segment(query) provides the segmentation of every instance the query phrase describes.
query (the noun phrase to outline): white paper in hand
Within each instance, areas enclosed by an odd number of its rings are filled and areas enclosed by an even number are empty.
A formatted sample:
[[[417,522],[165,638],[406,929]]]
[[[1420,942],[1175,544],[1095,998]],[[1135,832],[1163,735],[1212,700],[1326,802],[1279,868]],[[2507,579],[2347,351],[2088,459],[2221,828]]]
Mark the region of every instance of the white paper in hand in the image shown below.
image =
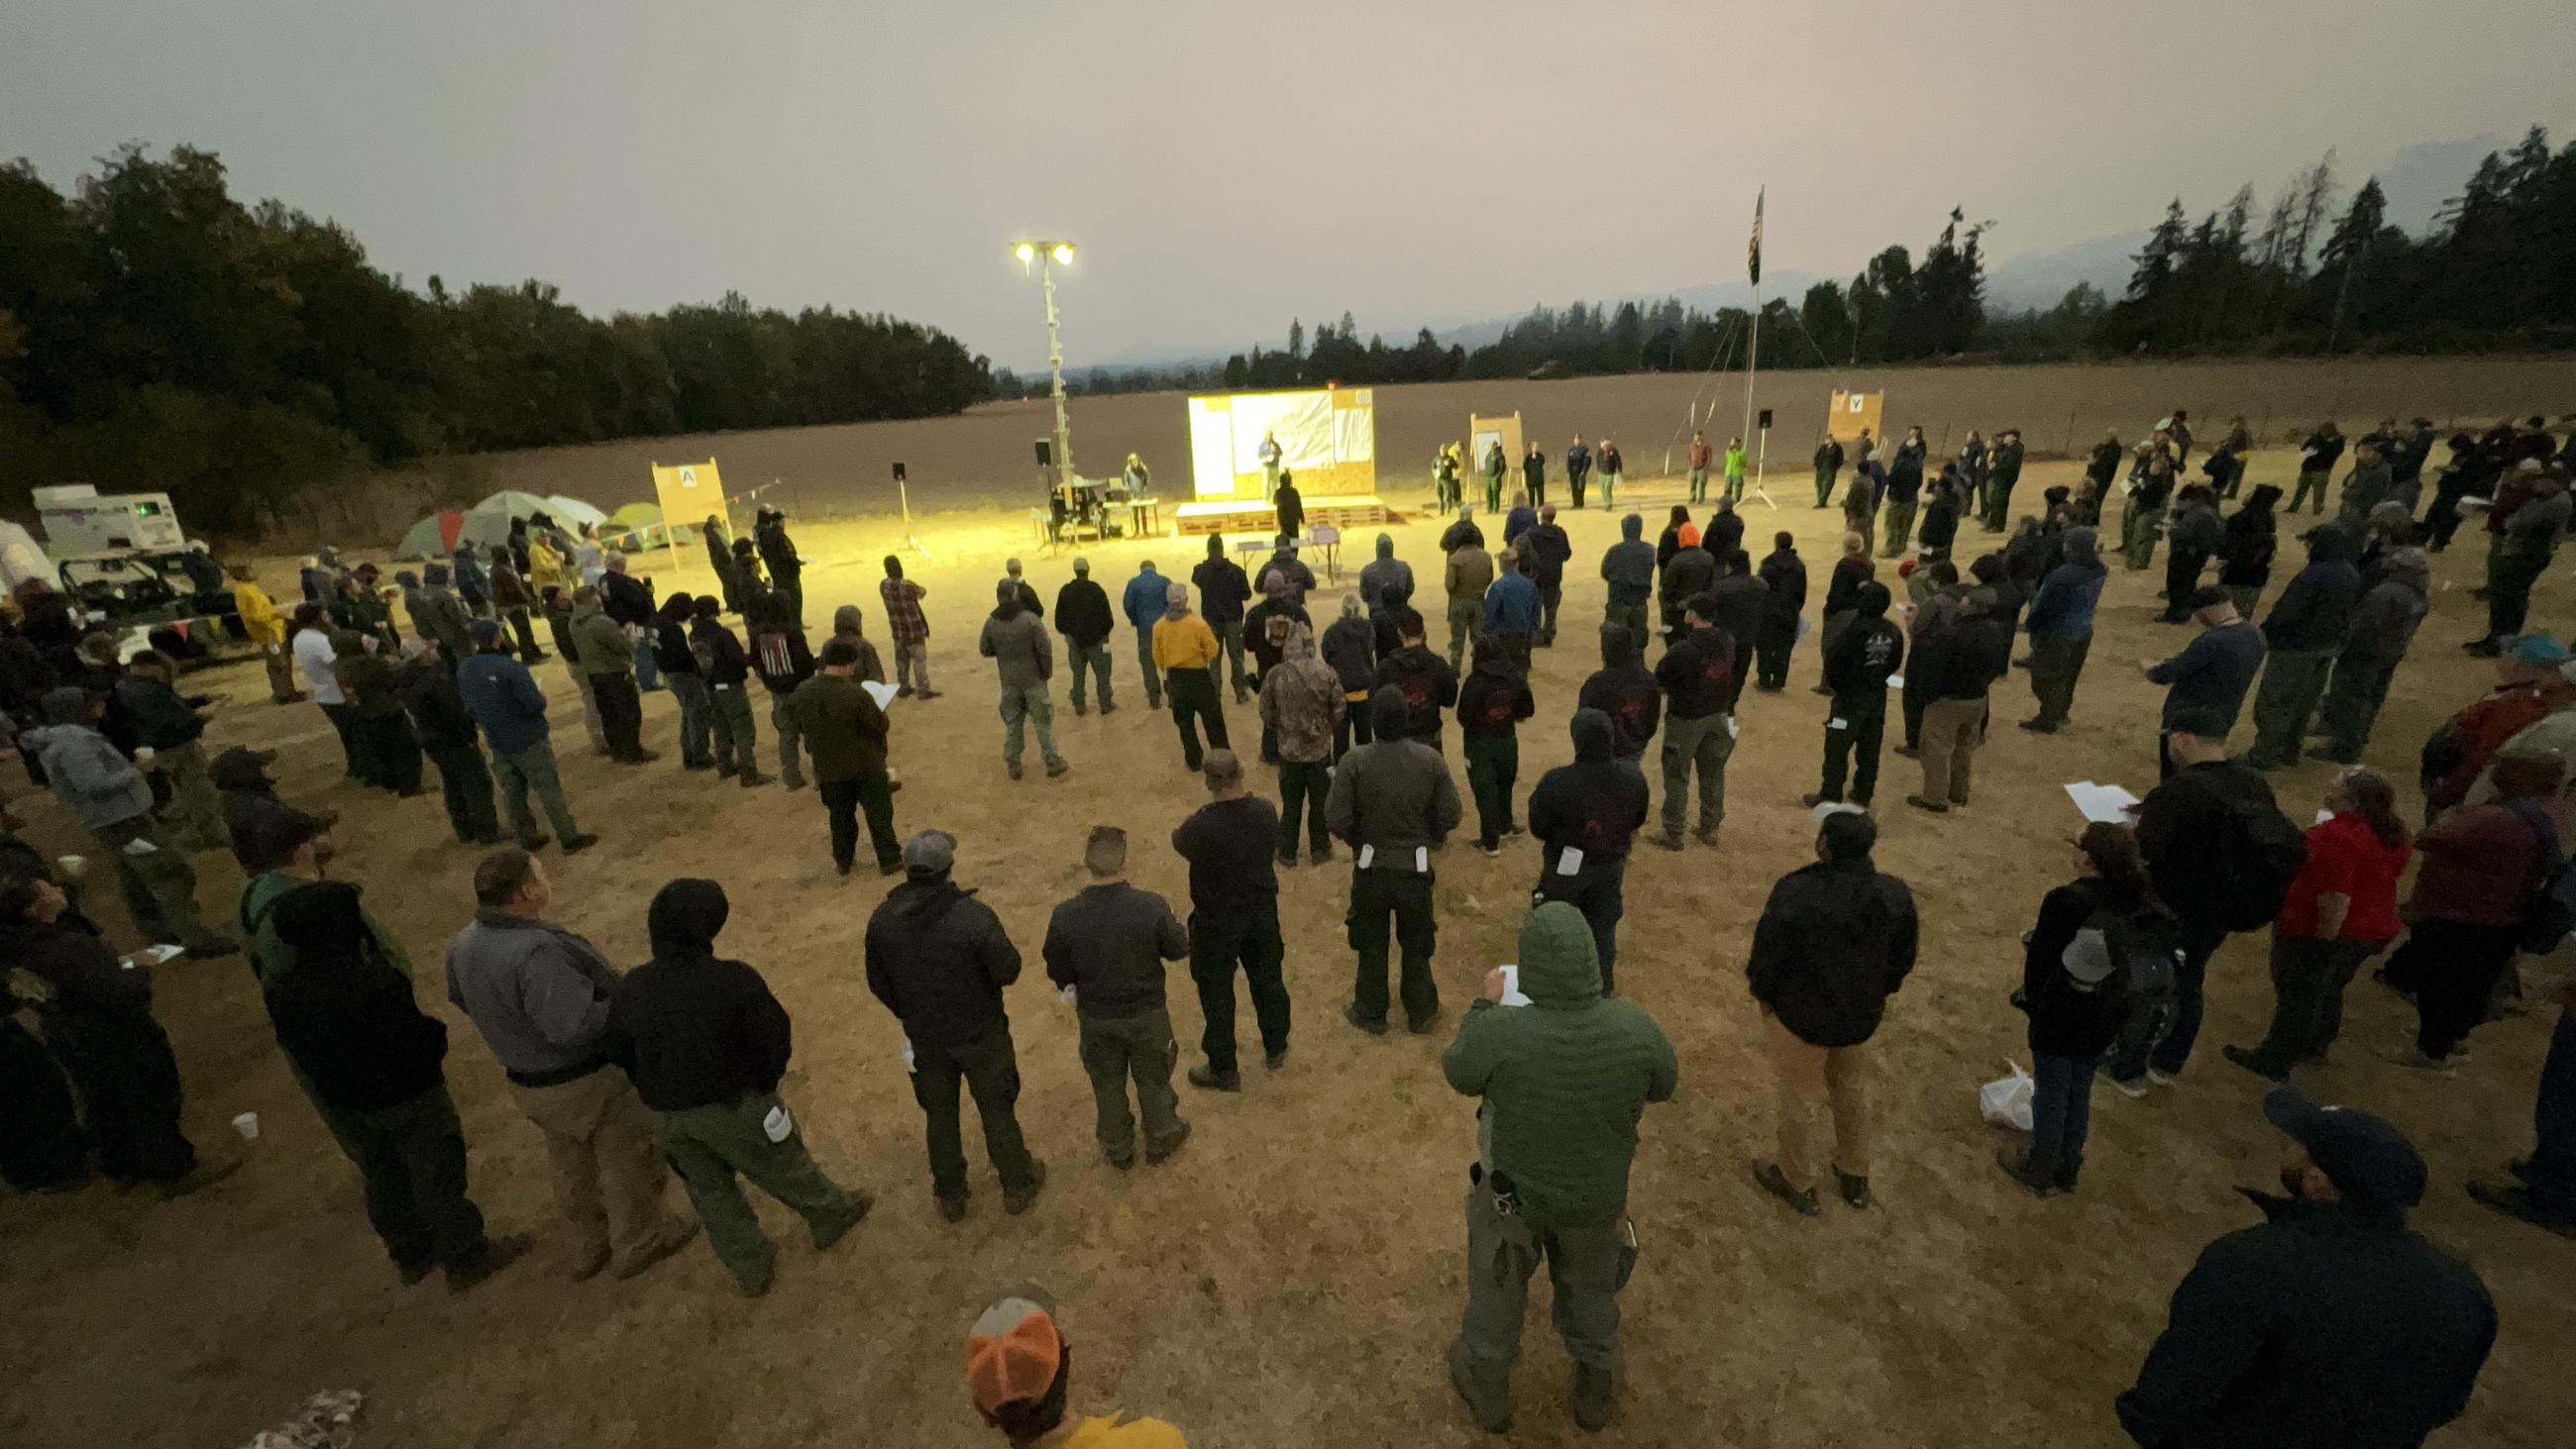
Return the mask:
[[[1374,857],[1374,845],[1363,844],[1360,849],[1356,863],[1358,869],[1367,869],[1372,865]]]
[[[148,839],[137,837],[122,847],[122,852],[128,856],[139,859],[157,853],[157,849]]]
[[[1580,848],[1568,846],[1561,853],[1556,872],[1559,876],[1571,877],[1579,874],[1584,860],[1584,854]]]
[[[794,1123],[782,1103],[773,1106],[763,1119],[762,1128],[767,1139],[774,1144],[784,1142],[793,1131]]]
[[[183,945],[165,943],[149,946],[142,954],[149,956],[157,964],[163,964],[183,954],[185,950]]]
[[[1901,690],[1905,687],[1904,677],[1900,674],[1891,674],[1887,679],[1887,688]]]
[[[1827,726],[1828,730],[1847,730],[1851,727],[1847,718],[1833,717],[1828,720]]]
[[[1078,1000],[1077,987],[1068,985],[1060,989],[1059,995],[1060,1001],[1067,1006],[1078,1006]]]
[[[1726,719],[1726,727],[1731,741],[1741,736],[1739,722],[1730,714]]]
[[[907,1038],[902,1044],[901,1053],[901,1059],[908,1074],[917,1074],[916,1054],[913,1046]]]
[[[1428,873],[1428,851],[1426,846],[1417,846],[1414,858],[1415,869],[1417,873]]]
[[[898,695],[899,686],[872,681],[863,681],[862,686],[881,710],[888,708]]]
[[[2069,782],[2064,788],[2086,821],[2101,823],[2122,823],[2128,820],[2127,807],[2137,804],[2137,797],[2118,785],[2102,785],[2087,781]]]
[[[1498,968],[1504,975],[1504,992],[1499,1004],[1505,1006],[1523,1006],[1531,1004],[1530,998],[1520,990],[1518,983],[1518,968],[1516,964],[1505,964]]]

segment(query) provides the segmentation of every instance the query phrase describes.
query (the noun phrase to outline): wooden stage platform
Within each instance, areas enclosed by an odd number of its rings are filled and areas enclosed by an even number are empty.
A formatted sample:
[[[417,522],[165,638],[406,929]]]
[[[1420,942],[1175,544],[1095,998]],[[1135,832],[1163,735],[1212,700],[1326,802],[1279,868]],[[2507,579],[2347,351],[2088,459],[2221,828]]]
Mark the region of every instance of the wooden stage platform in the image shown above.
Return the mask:
[[[1250,532],[1271,533],[1275,530],[1276,507],[1267,501],[1233,499],[1181,503],[1174,509],[1176,533],[1185,536]],[[1339,530],[1381,526],[1400,516],[1374,495],[1307,497],[1304,502],[1304,517],[1309,528],[1320,525]]]

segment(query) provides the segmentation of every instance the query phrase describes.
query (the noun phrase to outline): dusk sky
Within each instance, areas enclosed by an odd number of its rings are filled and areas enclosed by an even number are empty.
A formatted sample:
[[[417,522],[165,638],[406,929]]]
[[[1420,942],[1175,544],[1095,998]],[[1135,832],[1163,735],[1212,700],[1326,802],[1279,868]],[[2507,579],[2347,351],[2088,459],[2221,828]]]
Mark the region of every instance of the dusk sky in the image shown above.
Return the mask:
[[[756,304],[884,310],[943,327],[1000,362],[1026,367],[1045,355],[1037,292],[1006,251],[1021,234],[1073,237],[1084,253],[1061,291],[1071,363],[1279,345],[1289,319],[1356,314],[1365,333],[1738,279],[1755,186],[1769,186],[1769,270],[1843,276],[1891,241],[1921,250],[1953,203],[1997,223],[1989,253],[2006,258],[2145,227],[2176,192],[2197,214],[2251,179],[2260,196],[2334,146],[2349,184],[2411,145],[2547,126],[2564,145],[2576,113],[2565,79],[2568,0],[2356,1],[2333,7],[2191,0],[2132,6],[1957,0],[1942,5],[1741,3],[1122,0],[677,4],[654,0],[449,0],[439,4],[8,0],[0,54],[0,154],[23,154],[60,187],[127,139],[220,151],[240,198],[276,197],[352,228],[378,264],[417,285],[545,278],[588,310],[654,309],[740,290]]]

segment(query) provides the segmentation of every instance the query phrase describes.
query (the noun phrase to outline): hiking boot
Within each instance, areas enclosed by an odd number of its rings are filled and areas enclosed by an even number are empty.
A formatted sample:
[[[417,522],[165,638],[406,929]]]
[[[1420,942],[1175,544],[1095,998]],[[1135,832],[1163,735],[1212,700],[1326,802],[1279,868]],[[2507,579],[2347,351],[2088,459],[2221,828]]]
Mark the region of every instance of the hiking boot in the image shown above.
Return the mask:
[[[1848,1206],[1856,1210],[1866,1210],[1874,1203],[1867,1176],[1848,1174],[1837,1168],[1835,1172],[1839,1194]]]
[[[1919,809],[1935,814],[1948,813],[1949,805],[1944,802],[1927,798],[1918,794],[1909,794],[1906,798],[1906,803]]]
[[[1296,853],[1291,849],[1275,853],[1274,858],[1278,866],[1284,869],[1292,869],[1298,864]]]
[[[2275,1082],[2286,1080],[2289,1074],[2286,1070],[2275,1070],[2254,1050],[2231,1044],[2221,1046],[2222,1057],[2254,1074]]]
[[[746,769],[739,773],[738,782],[740,786],[747,789],[761,786],[768,783],[768,779],[754,771]]]
[[[1266,1051],[1264,1059],[1265,1069],[1275,1071],[1284,1066],[1289,1053],[1289,1047],[1283,1046],[1273,1051]]]
[[[1242,1088],[1241,1076],[1238,1071],[1218,1072],[1210,1067],[1204,1065],[1190,1068],[1186,1077],[1191,1086],[1207,1090],[1227,1092],[1240,1092]]]
[[[1657,834],[1654,838],[1655,844],[1668,851],[1678,852],[1684,849],[1684,838],[1679,831],[1665,831]]]
[[[700,771],[711,770],[716,768],[713,762],[708,760],[690,760],[684,759],[682,765],[683,771]],[[731,774],[729,769],[724,773]]]
[[[1822,1212],[1814,1191],[1791,1187],[1777,1163],[1758,1160],[1752,1170],[1754,1179],[1762,1188],[1787,1204],[1804,1217],[1818,1217]]]
[[[1006,1186],[1003,1200],[1005,1213],[1017,1216],[1027,1211],[1035,1202],[1046,1181],[1046,1167],[1044,1162],[1032,1159],[1030,1180],[1023,1186],[1016,1189]]]
[[[1101,706],[1099,712],[1104,718],[1115,712],[1115,706],[1105,702]]]
[[[2142,1099],[2148,1094],[2147,1080],[2143,1076],[2127,1079],[2112,1077],[2105,1078],[2113,1088],[2130,1099]]]
[[[816,1251],[828,1250],[865,1219],[873,1205],[873,1196],[863,1191],[852,1191],[848,1194],[852,1208],[845,1217],[819,1226],[810,1227],[811,1240]]]
[[[1418,1036],[1429,1034],[1436,1026],[1441,1018],[1436,1008],[1432,1013],[1418,1020],[1408,1020],[1407,1029],[1409,1033]]]
[[[1073,712],[1079,717],[1087,716],[1089,712],[1087,702],[1075,699],[1072,703]]]
[[[2020,721],[2018,727],[2025,731],[2043,734],[2055,733],[2058,726],[2039,718]]]
[[[1160,1148],[1148,1147],[1145,1159],[1148,1165],[1159,1165],[1178,1153],[1190,1138],[1192,1131],[1188,1123],[1182,1122],[1176,1136]]]
[[[1017,759],[1006,762],[1008,778],[1014,781],[1018,781],[1024,778],[1024,769],[1022,763]]]
[[[1900,745],[1895,748],[1893,752],[1900,757],[1910,759],[1918,759],[1920,755],[1919,747],[1910,745]]]
[[[1489,1433],[1500,1434],[1510,1432],[1513,1423],[1508,1386],[1508,1368],[1483,1369],[1468,1356],[1462,1343],[1453,1340],[1447,1354],[1449,1378],[1454,1390],[1478,1427]]]
[[[562,849],[567,854],[577,854],[596,844],[600,837],[594,833],[585,832],[562,840]]]
[[[1821,805],[1828,803],[1842,803],[1838,801],[1829,801],[1828,797],[1821,792],[1810,792],[1799,797],[1800,804],[1805,808],[1812,810]]]
[[[1997,1149],[1996,1161],[2008,1176],[2034,1196],[2045,1197],[2057,1191],[2054,1175],[2045,1169],[2024,1149],[2007,1146]]]
[[[2145,1074],[2146,1081],[2152,1085],[2169,1088],[2175,1086],[2178,1080],[2178,1073],[2168,1072],[2160,1068],[2150,1067]]]
[[[1334,853],[1330,845],[1314,847],[1309,853],[1309,863],[1318,866],[1330,863],[1334,858]]]
[[[2402,1067],[2432,1075],[2448,1078],[2455,1075],[2452,1065],[2448,1060],[2429,1057],[2411,1043],[2384,1049],[2381,1053],[2384,1059]]]
[[[525,1255],[532,1247],[532,1239],[526,1235],[514,1234],[488,1240],[481,1255],[469,1266],[448,1268],[446,1276],[448,1292],[461,1295],[490,1278]]]
[[[1049,762],[1044,770],[1048,778],[1052,779],[1061,777],[1069,771],[1069,765],[1061,759]]]
[[[766,1296],[774,1280],[774,1252],[763,1258],[758,1266],[750,1271],[737,1274],[738,1289],[743,1297],[755,1299]]]
[[[1720,827],[1716,825],[1709,825],[1696,832],[1694,837],[1701,845],[1713,848],[1719,846],[1720,836]]]
[[[1586,1432],[1597,1432],[1608,1425],[1614,1413],[1617,1400],[1617,1380],[1614,1371],[1578,1361],[1575,1366],[1571,1405],[1576,1424]]]
[[[968,1215],[969,1195],[961,1193],[953,1196],[940,1196],[936,1198],[938,1211],[943,1220],[950,1223],[960,1222]]]
[[[916,697],[925,701],[942,697],[942,692],[925,687],[916,692]]]
[[[1360,1015],[1357,1006],[1353,1004],[1345,1008],[1344,1017],[1349,1024],[1374,1036],[1384,1036],[1388,1030],[1388,1024],[1382,1017],[1373,1021]]]
[[[906,698],[914,696],[916,690],[909,684],[903,684],[898,687],[897,698]]]
[[[695,1218],[674,1218],[667,1222],[662,1234],[645,1250],[615,1269],[615,1278],[623,1280],[635,1278],[680,1251],[696,1239],[700,1230],[700,1223]]]
[[[551,837],[540,834],[519,838],[518,843],[521,848],[531,853],[539,851],[552,842]]]

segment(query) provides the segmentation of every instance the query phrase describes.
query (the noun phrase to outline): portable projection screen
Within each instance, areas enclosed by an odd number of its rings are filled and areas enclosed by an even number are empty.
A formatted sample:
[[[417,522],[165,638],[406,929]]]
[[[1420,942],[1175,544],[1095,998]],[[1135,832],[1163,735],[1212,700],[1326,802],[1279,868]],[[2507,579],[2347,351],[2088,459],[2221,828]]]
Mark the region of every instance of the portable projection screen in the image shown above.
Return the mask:
[[[1359,388],[1191,396],[1188,400],[1194,494],[1198,500],[1262,499],[1264,478],[1257,453],[1266,433],[1276,436],[1282,452],[1282,465],[1306,498],[1375,494],[1373,389]]]

